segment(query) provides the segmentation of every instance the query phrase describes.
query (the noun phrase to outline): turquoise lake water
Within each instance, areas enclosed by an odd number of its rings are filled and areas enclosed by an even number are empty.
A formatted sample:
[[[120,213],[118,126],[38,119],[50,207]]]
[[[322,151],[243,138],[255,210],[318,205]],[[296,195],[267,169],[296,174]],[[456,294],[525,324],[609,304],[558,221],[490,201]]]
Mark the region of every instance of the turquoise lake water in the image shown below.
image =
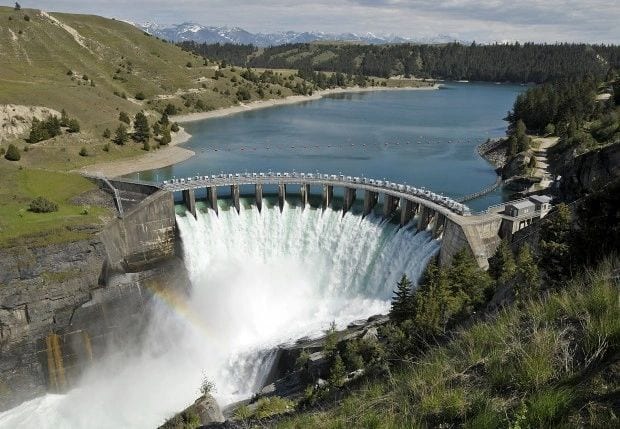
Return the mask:
[[[333,95],[319,100],[250,111],[230,116],[185,124],[185,128],[194,137],[184,146],[196,152],[196,156],[180,164],[129,176],[146,180],[164,180],[168,178],[234,172],[275,171],[324,172],[383,179],[428,188],[456,199],[491,185],[497,179],[493,167],[476,154],[476,146],[489,138],[504,136],[507,123],[503,119],[523,86],[476,83],[446,83],[441,89],[434,91],[382,91]],[[475,211],[502,201],[502,194],[499,190],[467,204]]]

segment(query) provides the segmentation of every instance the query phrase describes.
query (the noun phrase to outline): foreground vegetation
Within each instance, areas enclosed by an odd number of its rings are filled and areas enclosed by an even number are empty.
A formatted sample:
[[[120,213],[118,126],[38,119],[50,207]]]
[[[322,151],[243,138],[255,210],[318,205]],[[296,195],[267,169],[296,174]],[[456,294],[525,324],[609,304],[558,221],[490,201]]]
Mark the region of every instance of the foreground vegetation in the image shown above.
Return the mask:
[[[609,260],[571,282],[564,290],[505,309],[489,319],[455,332],[446,345],[433,346],[421,355],[394,368],[380,377],[370,377],[334,407],[327,404],[278,423],[277,427],[287,428],[302,427],[332,428],[361,427],[369,428],[442,427],[499,428],[512,427],[612,427],[618,424],[616,401],[620,393],[618,356],[620,340],[620,296],[615,278],[619,266],[617,260]]]

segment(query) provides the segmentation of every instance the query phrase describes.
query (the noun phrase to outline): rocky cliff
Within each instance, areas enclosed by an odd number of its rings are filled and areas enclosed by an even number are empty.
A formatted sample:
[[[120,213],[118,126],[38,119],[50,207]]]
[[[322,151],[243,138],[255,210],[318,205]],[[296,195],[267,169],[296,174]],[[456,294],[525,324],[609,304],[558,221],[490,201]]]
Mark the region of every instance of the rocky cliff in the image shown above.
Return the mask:
[[[605,147],[585,153],[569,160],[556,169],[558,174],[562,175],[562,179],[560,189],[561,196],[565,199],[570,201],[578,198],[583,195],[599,189],[605,184],[615,179],[620,178],[620,143],[616,143]]]
[[[87,240],[41,247],[19,246],[0,250],[0,385],[0,411],[48,391],[62,391],[70,387],[78,378],[83,368],[104,354],[108,343],[136,339],[147,318],[150,299],[159,289],[174,285],[182,288],[188,285],[183,263],[175,257],[175,238],[174,207],[171,195],[160,191],[142,198],[123,219],[117,219]]]

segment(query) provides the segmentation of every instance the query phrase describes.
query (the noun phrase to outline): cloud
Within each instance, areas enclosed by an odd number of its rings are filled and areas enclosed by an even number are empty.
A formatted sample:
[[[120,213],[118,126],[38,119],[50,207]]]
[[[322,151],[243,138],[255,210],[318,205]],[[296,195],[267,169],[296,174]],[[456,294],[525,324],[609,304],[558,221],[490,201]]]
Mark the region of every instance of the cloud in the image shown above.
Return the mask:
[[[487,42],[509,40],[552,42],[559,41],[572,41],[620,43],[620,35],[617,24],[620,20],[620,10],[616,0],[512,0],[305,0],[261,0],[180,0],[172,2],[168,0],[111,0],[86,2],[75,0],[33,0],[24,6],[71,12],[92,13],[140,22],[149,21],[170,24],[191,21],[211,25],[239,26],[254,32],[267,32],[289,30],[305,31],[390,33],[414,37],[430,37],[439,34],[447,34],[461,39]]]

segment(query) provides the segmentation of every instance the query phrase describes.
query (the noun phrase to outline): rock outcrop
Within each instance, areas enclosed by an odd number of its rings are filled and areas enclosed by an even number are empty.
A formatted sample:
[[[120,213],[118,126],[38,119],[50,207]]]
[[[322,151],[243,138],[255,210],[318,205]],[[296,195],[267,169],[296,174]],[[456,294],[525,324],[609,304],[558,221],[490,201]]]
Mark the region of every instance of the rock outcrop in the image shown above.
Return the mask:
[[[63,392],[77,380],[83,369],[105,353],[110,342],[136,341],[149,316],[149,302],[153,296],[164,288],[173,287],[185,288],[189,284],[183,262],[175,257],[175,241],[174,206],[170,194],[156,192],[137,203],[125,218],[115,220],[100,232],[93,229],[91,239],[39,247],[20,246],[0,249],[0,367],[0,411],[49,391]]]
[[[582,154],[567,162],[559,169],[559,173],[562,177],[560,188],[560,192],[562,197],[567,200],[573,200],[583,195],[599,190],[601,186],[620,177],[620,143],[616,143],[605,147]]]

